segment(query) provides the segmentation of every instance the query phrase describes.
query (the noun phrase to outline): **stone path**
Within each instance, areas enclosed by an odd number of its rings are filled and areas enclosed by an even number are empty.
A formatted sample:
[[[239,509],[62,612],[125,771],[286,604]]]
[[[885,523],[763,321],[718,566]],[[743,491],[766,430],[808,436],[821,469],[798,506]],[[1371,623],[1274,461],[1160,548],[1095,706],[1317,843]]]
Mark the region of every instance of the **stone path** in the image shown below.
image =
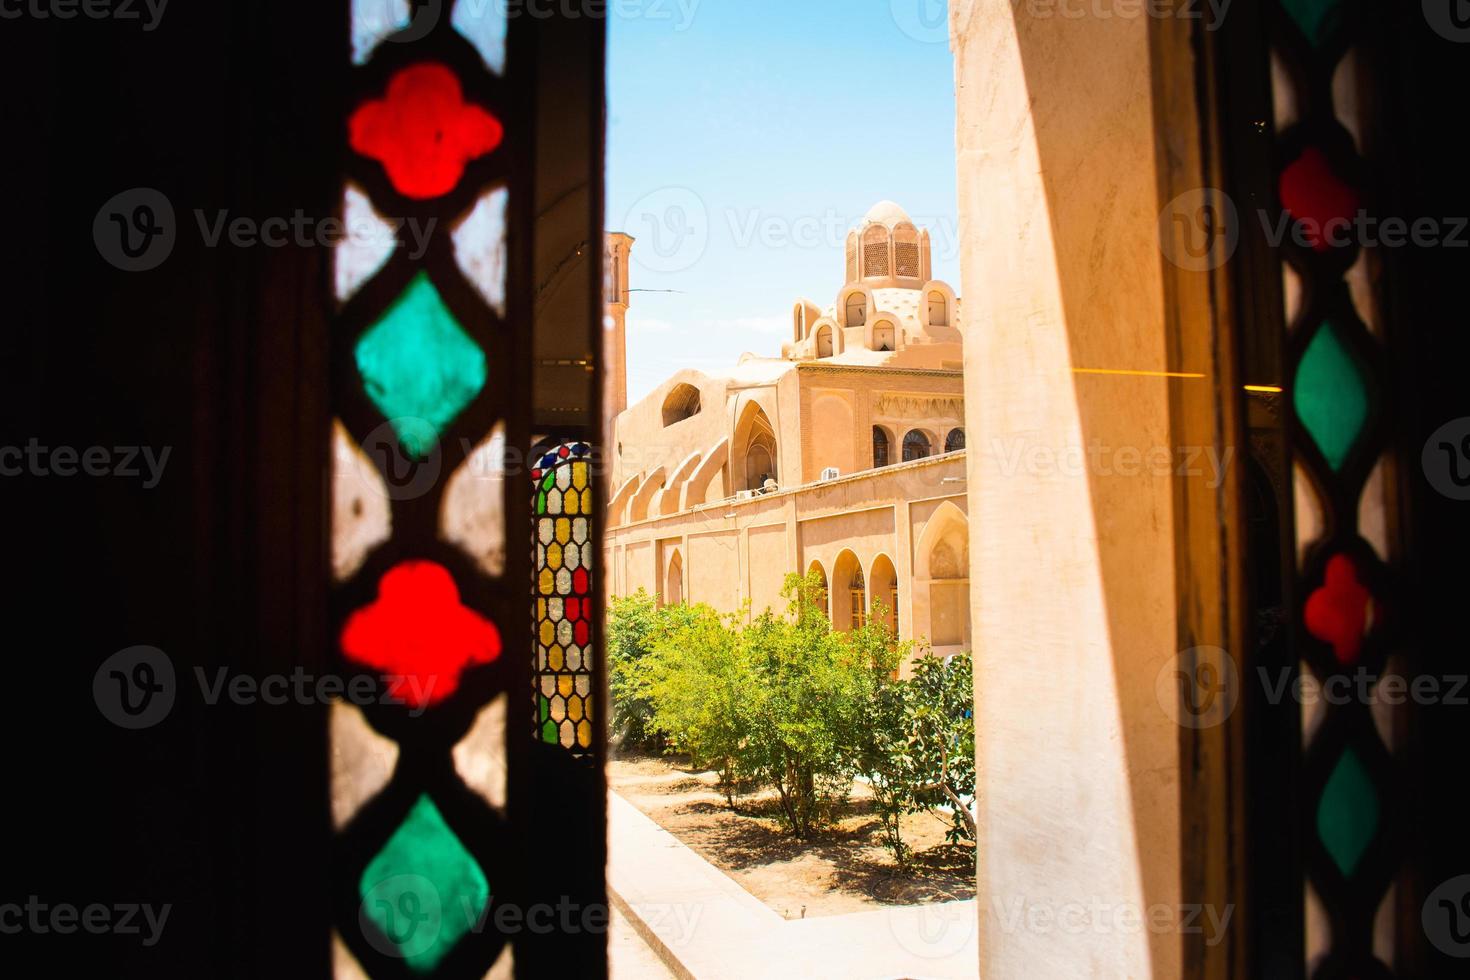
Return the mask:
[[[787,921],[614,792],[609,793],[609,884],[615,906],[674,976],[691,980],[748,980],[753,977],[852,980],[906,978],[968,980],[977,977],[976,914],[974,901],[887,908],[843,915]]]

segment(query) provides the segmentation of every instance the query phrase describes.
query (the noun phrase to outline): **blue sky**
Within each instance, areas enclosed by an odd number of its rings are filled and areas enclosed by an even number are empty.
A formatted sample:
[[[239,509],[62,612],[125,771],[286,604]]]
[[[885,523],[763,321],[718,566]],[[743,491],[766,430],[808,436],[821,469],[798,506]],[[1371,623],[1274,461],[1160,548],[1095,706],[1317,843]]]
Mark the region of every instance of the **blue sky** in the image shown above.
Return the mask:
[[[679,367],[717,369],[733,365],[744,350],[775,357],[790,334],[790,310],[798,296],[807,296],[825,309],[843,280],[843,239],[873,203],[894,199],[934,237],[934,274],[958,287],[953,68],[941,0],[610,0],[607,228],[635,235],[628,328],[630,402],[641,398]]]

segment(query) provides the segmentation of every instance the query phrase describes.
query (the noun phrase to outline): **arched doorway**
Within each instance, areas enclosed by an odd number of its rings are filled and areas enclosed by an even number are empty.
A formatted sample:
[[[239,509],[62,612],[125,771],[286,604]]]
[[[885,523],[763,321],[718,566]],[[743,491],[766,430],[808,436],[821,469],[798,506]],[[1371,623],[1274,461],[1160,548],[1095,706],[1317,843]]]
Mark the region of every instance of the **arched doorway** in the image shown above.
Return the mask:
[[[759,405],[752,401],[745,406],[735,430],[734,444],[737,448],[731,467],[733,477],[738,483],[737,489],[761,490],[768,479],[779,481],[778,468],[778,446],[774,430],[767,415]]]
[[[969,533],[967,516],[953,502],[945,501],[927,522],[916,547],[914,635],[927,638],[937,654],[944,655],[970,649],[971,635],[969,591]]]
[[[813,561],[808,568],[808,576],[815,574],[820,577],[820,584],[817,594],[813,597],[814,603],[824,618],[830,618],[830,602],[828,577],[825,569],[819,561]]]
[[[861,564],[853,551],[844,549],[838,556],[834,563],[832,575],[830,598],[832,626],[834,630],[845,632],[861,626],[866,621],[867,609],[867,588]]]
[[[895,566],[887,555],[881,554],[874,559],[868,579],[869,608],[874,618],[880,613],[896,637],[898,631],[898,582]]]

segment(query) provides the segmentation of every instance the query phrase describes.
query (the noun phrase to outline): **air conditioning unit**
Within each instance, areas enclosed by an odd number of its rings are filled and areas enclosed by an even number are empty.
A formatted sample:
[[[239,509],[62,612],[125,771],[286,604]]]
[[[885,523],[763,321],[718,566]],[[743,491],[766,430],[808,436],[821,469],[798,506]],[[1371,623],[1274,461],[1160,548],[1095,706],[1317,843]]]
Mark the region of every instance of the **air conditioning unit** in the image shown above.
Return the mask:
[[[822,472],[820,478],[822,482],[838,479],[840,476],[840,470],[836,467],[827,467]]]
[[[757,494],[756,490],[745,489],[747,490],[739,490],[735,495],[735,500],[748,500],[753,498]]]

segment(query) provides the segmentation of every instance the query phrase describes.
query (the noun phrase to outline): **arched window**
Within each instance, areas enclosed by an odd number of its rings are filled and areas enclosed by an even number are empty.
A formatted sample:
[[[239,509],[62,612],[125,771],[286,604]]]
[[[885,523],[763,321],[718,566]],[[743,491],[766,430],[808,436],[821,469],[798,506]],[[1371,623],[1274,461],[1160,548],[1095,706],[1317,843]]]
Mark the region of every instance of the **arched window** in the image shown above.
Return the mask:
[[[845,306],[846,318],[846,325],[850,327],[866,325],[866,299],[863,293],[853,292],[847,297]]]
[[[902,448],[902,457],[904,462],[912,461],[927,458],[931,453],[931,445],[927,436],[919,430],[912,430],[904,436]]]
[[[874,327],[873,336],[873,350],[878,351],[896,351],[896,332],[892,323],[884,321]]]
[[[889,237],[887,228],[881,225],[872,225],[863,234],[863,270],[865,278],[887,278],[890,274],[889,249]]]
[[[963,428],[955,428],[948,433],[945,443],[945,452],[954,452],[965,448],[965,434]]]
[[[834,350],[832,329],[828,326],[823,326],[818,332],[816,342],[816,356],[819,358],[825,358],[833,356]]]
[[[931,326],[948,326],[947,300],[944,294],[938,290],[930,291],[928,298],[929,322]]]
[[[894,227],[894,263],[895,275],[901,278],[917,279],[921,276],[919,243],[917,230],[913,225],[904,223]]]
[[[664,402],[662,409],[663,424],[667,427],[691,417],[700,411],[701,403],[699,390],[693,386],[686,383],[680,383],[671,389]]]
[[[878,426],[874,426],[872,430],[873,464],[874,469],[889,466],[891,459],[890,454],[891,450],[889,437],[886,431]]]

